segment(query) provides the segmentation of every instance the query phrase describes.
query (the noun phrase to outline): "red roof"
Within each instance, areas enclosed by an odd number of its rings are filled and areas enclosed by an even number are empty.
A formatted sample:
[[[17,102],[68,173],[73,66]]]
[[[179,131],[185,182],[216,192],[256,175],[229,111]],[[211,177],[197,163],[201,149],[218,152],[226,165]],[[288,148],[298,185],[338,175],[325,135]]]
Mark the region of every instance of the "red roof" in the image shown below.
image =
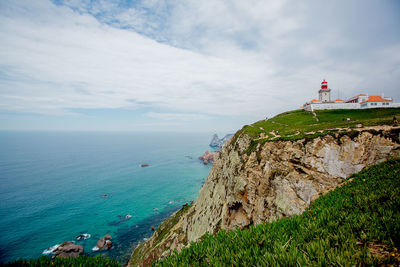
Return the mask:
[[[338,99],[336,99],[335,102],[344,102],[344,100]]]
[[[321,83],[321,84],[326,83],[327,83],[325,80],[325,78]]]
[[[311,102],[318,102],[320,100],[316,100],[315,99],[311,100]]]
[[[360,103],[371,102],[377,102],[392,101],[392,99],[390,98],[383,98],[380,96],[369,96],[368,100],[362,102]]]

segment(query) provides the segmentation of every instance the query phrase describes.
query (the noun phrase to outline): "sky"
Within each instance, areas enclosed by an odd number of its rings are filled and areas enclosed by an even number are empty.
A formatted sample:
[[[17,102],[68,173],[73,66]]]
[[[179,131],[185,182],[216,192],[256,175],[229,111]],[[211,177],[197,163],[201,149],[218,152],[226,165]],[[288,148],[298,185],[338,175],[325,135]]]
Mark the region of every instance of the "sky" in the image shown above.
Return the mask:
[[[233,133],[244,125],[289,110],[297,109],[305,102],[316,98],[322,79],[327,79],[333,98],[345,99],[359,93],[364,93],[389,96],[400,103],[400,28],[400,0],[341,0],[331,1],[311,0],[307,1],[263,0],[230,1],[226,0],[148,0],[128,1],[106,0],[54,0],[0,0],[0,130],[79,131],[160,131]]]

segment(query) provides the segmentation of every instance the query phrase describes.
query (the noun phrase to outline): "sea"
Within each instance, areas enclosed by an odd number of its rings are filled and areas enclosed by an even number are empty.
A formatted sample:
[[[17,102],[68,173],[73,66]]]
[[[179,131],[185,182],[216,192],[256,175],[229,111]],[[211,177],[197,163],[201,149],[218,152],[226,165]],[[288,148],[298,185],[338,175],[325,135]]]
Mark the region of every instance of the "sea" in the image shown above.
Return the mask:
[[[184,204],[196,199],[199,191],[209,173],[211,166],[202,164],[198,159],[208,148],[212,133],[124,133],[102,132],[0,132],[0,262],[4,263],[21,258],[27,259],[36,258],[44,255],[51,256],[51,247],[66,241],[72,241],[83,246],[86,255],[105,255],[116,259],[122,264],[126,264],[134,248],[152,235],[151,225],[156,227]],[[112,249],[105,251],[92,251],[98,239],[110,233],[113,243]],[[80,234],[86,234],[87,239],[76,240]]]

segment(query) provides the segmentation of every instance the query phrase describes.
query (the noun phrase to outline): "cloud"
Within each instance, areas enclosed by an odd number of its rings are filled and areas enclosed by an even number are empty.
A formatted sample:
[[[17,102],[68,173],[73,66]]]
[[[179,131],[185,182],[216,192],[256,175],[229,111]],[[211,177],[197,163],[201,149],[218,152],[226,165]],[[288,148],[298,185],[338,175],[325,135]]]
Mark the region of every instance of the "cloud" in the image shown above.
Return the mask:
[[[207,116],[200,114],[195,114],[175,113],[162,113],[152,112],[148,112],[146,115],[151,118],[154,118],[169,121],[190,121],[207,120],[208,118]]]
[[[34,6],[29,7],[30,12],[35,13],[45,12],[48,16],[38,19],[34,16],[25,17],[25,9],[19,10],[11,15],[1,17],[0,33],[2,41],[0,45],[1,68],[8,79],[1,79],[2,95],[2,107],[7,109],[28,112],[53,112],[57,110],[76,108],[121,108],[132,106],[132,98],[137,102],[151,102],[160,107],[182,111],[198,112],[205,110],[210,114],[226,113],[229,109],[220,100],[224,94],[237,93],[237,97],[231,98],[235,102],[244,101],[239,90],[262,74],[255,66],[241,65],[237,62],[204,55],[158,43],[133,32],[114,28],[100,23],[91,16],[74,12],[68,8],[43,4],[38,11]],[[13,101],[6,100],[18,98],[20,105],[16,106]]]
[[[68,115],[79,109],[145,109],[148,117],[166,121],[180,121],[230,116],[242,124],[243,118],[255,119],[297,107],[315,96],[321,79],[327,78],[334,97],[336,92],[344,98],[360,92],[385,94],[400,100],[396,79],[399,75],[400,38],[392,33],[400,23],[396,15],[397,5],[370,1],[355,1],[350,4],[345,1],[336,1],[327,5],[318,1],[293,3],[288,1],[191,1],[173,2],[161,0],[127,2],[105,1],[23,1],[1,1],[0,9],[0,111],[53,115]]]

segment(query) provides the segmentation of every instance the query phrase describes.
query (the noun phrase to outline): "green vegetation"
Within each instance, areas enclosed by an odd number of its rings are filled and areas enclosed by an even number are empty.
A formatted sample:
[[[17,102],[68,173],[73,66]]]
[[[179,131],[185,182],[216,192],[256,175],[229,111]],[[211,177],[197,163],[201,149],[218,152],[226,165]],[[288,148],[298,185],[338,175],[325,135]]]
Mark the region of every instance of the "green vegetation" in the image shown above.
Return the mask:
[[[344,132],[348,129],[357,128],[360,124],[363,126],[393,125],[393,116],[400,118],[400,108],[375,108],[377,109],[329,110],[316,110],[314,114],[308,111],[298,110],[282,113],[268,120],[262,120],[245,126],[234,135],[233,139],[235,140],[241,135],[246,134],[252,138],[252,141],[245,153],[249,154],[256,149],[258,144],[263,144],[268,141],[289,140],[294,140],[305,139],[310,140],[319,136],[323,136],[340,132]],[[350,117],[350,121],[346,120]]]
[[[368,168],[359,173],[352,176],[339,187],[314,201],[306,211],[301,215],[290,218],[283,218],[271,223],[265,223],[242,230],[236,230],[228,232],[222,230],[215,236],[206,234],[201,242],[193,243],[188,249],[184,249],[180,254],[176,253],[164,260],[156,262],[155,266],[276,266],[324,266],[328,265],[339,266],[357,266],[391,264],[398,265],[400,261],[399,251],[400,239],[400,159],[388,161]]]
[[[170,217],[163,222],[157,229],[153,237],[154,241],[153,246],[151,246],[147,243],[143,243],[138,246],[135,250],[131,257],[132,265],[134,266],[140,263],[144,263],[144,258],[152,254],[152,248],[156,247],[164,238],[167,234],[171,233],[172,228],[176,225],[181,217],[189,211],[190,205],[184,206]],[[155,260],[151,256],[148,260],[150,261]]]
[[[98,255],[98,256],[94,257],[84,256],[80,256],[76,258],[57,258],[52,261],[49,257],[43,256],[38,259],[26,260],[22,260],[22,259],[2,265],[3,266],[32,266],[36,267],[43,266],[65,266],[63,267],[72,266],[83,266],[87,267],[106,266],[120,266],[118,262],[109,258]]]
[[[171,229],[175,226],[181,217],[189,210],[190,206],[189,205],[185,205],[187,206],[184,206],[173,215],[175,216],[172,216],[164,221],[157,229],[156,232],[156,236],[154,244],[158,244],[160,241],[164,239],[165,235],[169,233]]]
[[[262,139],[266,141],[271,140],[297,140],[306,137],[313,138],[319,135],[323,135],[332,132],[338,131],[338,128],[356,128],[359,123],[365,126],[388,125],[392,125],[394,116],[400,119],[400,108],[380,108],[376,109],[365,109],[343,110],[315,110],[315,117],[312,112],[301,110],[297,110],[283,113],[267,120],[262,120],[252,124],[244,126],[241,130],[236,133],[236,138],[243,133],[247,134],[254,139]],[[345,120],[350,117],[350,121]]]

